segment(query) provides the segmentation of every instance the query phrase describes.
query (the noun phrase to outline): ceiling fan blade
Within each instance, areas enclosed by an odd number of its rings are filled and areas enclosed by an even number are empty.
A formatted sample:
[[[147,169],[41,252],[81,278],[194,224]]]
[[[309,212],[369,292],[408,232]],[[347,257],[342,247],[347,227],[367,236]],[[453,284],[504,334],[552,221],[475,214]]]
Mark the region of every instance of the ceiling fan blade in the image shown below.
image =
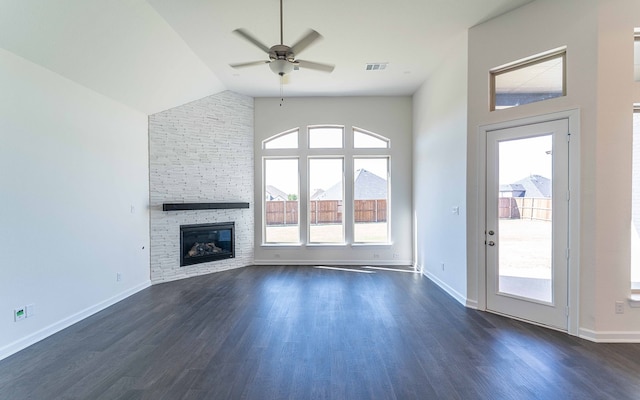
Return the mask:
[[[268,61],[255,61],[251,62],[247,62],[243,63],[231,64],[229,65],[233,68],[242,68],[247,67],[260,65],[267,64],[270,62]]]
[[[313,30],[309,30],[298,42],[291,46],[291,51],[296,55],[297,55],[318,39],[320,39],[323,37],[319,33]]]
[[[334,70],[335,66],[333,65],[314,62],[302,60],[296,60],[296,63],[302,68],[310,69],[325,72],[330,73]]]
[[[266,53],[269,53],[270,48],[265,45],[251,34],[247,31],[241,28],[237,29],[232,32],[235,33],[256,46]]]

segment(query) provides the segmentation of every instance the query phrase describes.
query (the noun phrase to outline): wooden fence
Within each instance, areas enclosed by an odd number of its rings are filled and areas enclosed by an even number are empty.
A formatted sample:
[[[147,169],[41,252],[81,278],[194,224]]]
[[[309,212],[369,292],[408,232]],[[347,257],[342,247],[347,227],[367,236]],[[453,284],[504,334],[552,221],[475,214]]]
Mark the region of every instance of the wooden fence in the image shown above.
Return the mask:
[[[546,198],[508,197],[499,198],[499,218],[504,219],[521,219],[536,220],[551,221],[552,217],[552,198]]]
[[[299,201],[266,201],[265,208],[265,217],[267,225],[285,225],[298,224],[298,213]],[[310,203],[310,224],[341,223],[343,219],[343,208],[342,201],[336,200],[315,200]],[[387,222],[387,203],[386,199],[379,199],[377,200],[356,200],[354,203],[354,213],[355,221],[359,223],[380,222]]]

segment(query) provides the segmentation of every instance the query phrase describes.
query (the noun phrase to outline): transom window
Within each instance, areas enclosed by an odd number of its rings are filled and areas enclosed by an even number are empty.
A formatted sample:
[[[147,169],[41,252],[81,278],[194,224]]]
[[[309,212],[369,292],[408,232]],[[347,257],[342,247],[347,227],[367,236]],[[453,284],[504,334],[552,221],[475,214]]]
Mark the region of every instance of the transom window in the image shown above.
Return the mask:
[[[345,137],[345,126],[331,125],[309,126],[304,129],[295,128],[275,135],[263,141],[263,243],[292,245],[311,244],[341,245],[348,244],[386,244],[390,242],[390,217],[389,213],[390,187],[390,140],[382,135],[362,129],[353,127]],[[304,137],[305,133],[308,139],[305,146]]]
[[[319,127],[308,127],[309,137],[309,148],[343,148],[343,137],[344,127],[319,126]]]
[[[376,134],[355,128],[354,129],[354,138],[354,148],[359,148],[363,149],[370,148],[389,148],[389,140]]]
[[[298,149],[298,139],[299,133],[298,128],[290,131],[284,132],[266,140],[263,143],[263,149]]]
[[[532,57],[528,59],[493,69],[490,73],[491,102],[490,107],[491,111],[508,108],[559,97],[566,95],[566,50],[561,50]]]

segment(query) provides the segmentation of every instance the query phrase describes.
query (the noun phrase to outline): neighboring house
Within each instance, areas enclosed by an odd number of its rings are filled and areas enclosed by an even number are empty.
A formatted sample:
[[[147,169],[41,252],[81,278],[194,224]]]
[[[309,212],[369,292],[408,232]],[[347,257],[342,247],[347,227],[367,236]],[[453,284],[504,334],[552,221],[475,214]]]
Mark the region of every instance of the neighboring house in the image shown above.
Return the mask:
[[[322,189],[315,189],[314,192],[311,197],[311,200],[317,200],[326,192]]]
[[[265,199],[268,201],[281,201],[288,200],[288,196],[286,193],[279,189],[271,185],[267,185],[266,187],[265,194]]]
[[[365,169],[360,169],[356,171],[354,182],[354,189],[355,191],[354,200],[368,200],[387,199],[388,184],[386,179],[382,178],[375,174]],[[325,191],[321,189],[316,190],[311,198],[313,200],[343,200],[343,189],[342,182],[338,182]]]
[[[525,197],[526,190],[522,184],[517,184],[513,183],[509,184],[500,185],[499,189],[500,197]]]
[[[539,175],[532,175],[510,184],[500,185],[500,197],[518,197],[541,198],[550,198],[552,191],[552,183],[550,179]]]

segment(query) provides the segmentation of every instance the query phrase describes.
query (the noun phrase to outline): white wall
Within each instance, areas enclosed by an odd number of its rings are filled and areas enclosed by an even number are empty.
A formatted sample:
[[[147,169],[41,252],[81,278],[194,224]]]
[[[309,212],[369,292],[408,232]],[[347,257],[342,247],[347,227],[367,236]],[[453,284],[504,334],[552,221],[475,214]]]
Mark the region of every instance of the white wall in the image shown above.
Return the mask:
[[[640,342],[640,308],[631,308],[625,303],[625,315],[615,315],[613,302],[627,299],[630,289],[630,244],[632,149],[632,104],[640,101],[640,83],[634,81],[633,70],[633,29],[640,26],[640,3],[636,0],[599,0],[598,5],[598,35],[597,116],[595,186],[596,249],[595,268],[596,291],[593,313],[595,319],[593,327],[585,325],[582,334],[597,340],[624,340],[628,338]]]
[[[147,117],[6,51],[0,50],[0,190],[0,359],[13,353],[149,285]],[[36,314],[19,322],[13,322],[13,308],[35,304]],[[116,282],[116,272],[122,272],[122,281]]]
[[[452,39],[448,47],[449,51],[439,68],[434,71],[414,96],[413,179],[417,241],[416,246],[417,263],[424,273],[462,303],[467,305],[466,224],[467,109],[467,32]],[[460,210],[458,214],[453,213],[454,206]]]
[[[412,187],[411,151],[412,135],[412,101],[410,97],[318,97],[314,98],[286,98],[281,108],[279,98],[255,98],[255,198],[256,242],[255,259],[257,264],[308,264],[313,263],[342,264],[393,264],[406,265],[412,263]],[[322,124],[334,124],[343,125],[347,131],[353,126],[383,135],[391,140],[391,235],[392,245],[300,246],[262,246],[262,209],[259,205],[263,197],[261,177],[262,173],[261,144],[263,140],[276,134],[294,128]],[[305,201],[306,194],[301,194],[301,201]]]
[[[469,82],[468,135],[469,158],[467,183],[470,190],[468,200],[468,297],[475,298],[481,297],[476,276],[482,261],[477,258],[480,232],[484,229],[479,223],[483,210],[477,208],[476,195],[481,175],[477,172],[479,159],[478,126],[576,108],[580,110],[580,193],[571,197],[578,202],[580,210],[580,231],[571,233],[579,236],[579,310],[570,310],[579,314],[580,335],[595,340],[638,340],[640,336],[640,310],[627,307],[622,315],[614,315],[614,301],[627,299],[629,292],[629,249],[631,146],[631,116],[634,90],[638,94],[637,83],[633,83],[633,27],[640,25],[640,3],[634,0],[539,0],[474,28],[469,31]],[[489,113],[488,72],[491,68],[561,46],[567,46],[567,96]]]

